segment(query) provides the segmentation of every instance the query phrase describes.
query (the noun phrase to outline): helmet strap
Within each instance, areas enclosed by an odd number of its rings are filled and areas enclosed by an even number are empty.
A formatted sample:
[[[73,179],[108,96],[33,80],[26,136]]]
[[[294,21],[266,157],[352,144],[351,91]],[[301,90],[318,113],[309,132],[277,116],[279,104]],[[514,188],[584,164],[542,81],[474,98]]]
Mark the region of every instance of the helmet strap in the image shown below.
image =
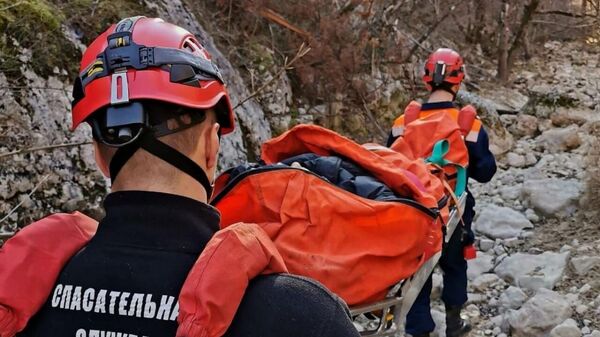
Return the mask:
[[[208,199],[211,197],[213,188],[205,171],[195,162],[191,159],[172,147],[157,139],[150,130],[144,130],[139,139],[118,149],[112,159],[109,166],[111,181],[115,181],[119,173],[128,160],[141,148],[145,150],[187,174],[201,184],[206,191]]]
[[[457,95],[457,92],[459,92],[452,89],[457,85],[451,83],[443,82],[443,83],[439,85],[435,85],[432,83],[430,83],[430,84],[432,88],[431,92],[433,92],[437,90],[443,90],[453,95],[453,100],[455,100]]]

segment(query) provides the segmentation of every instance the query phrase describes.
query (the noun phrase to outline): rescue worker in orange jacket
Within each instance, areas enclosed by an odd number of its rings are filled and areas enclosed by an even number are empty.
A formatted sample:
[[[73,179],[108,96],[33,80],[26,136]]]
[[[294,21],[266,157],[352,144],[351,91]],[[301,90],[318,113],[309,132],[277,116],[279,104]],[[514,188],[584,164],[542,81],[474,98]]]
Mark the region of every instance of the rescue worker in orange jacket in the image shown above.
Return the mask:
[[[465,247],[471,247],[474,241],[474,235],[471,229],[471,224],[475,214],[474,209],[475,201],[472,195],[468,192],[465,210],[463,216],[464,227],[457,228],[444,251],[440,260],[440,266],[444,273],[442,299],[446,307],[446,337],[453,337],[464,336],[470,329],[470,325],[460,317],[462,307],[467,300],[467,262],[465,258]],[[455,119],[459,118],[460,112],[454,103],[456,95],[465,76],[463,59],[458,53],[451,49],[441,48],[430,55],[425,65],[425,72],[423,78],[430,95],[426,103],[422,104],[417,116],[423,116],[443,110]],[[479,119],[476,119],[465,138],[469,156],[468,176],[481,183],[489,182],[497,170],[495,159],[489,148],[489,138]],[[430,296],[432,284],[431,276],[425,285],[407,316],[406,325],[406,332],[412,336],[424,337],[429,336],[435,327],[430,310]],[[397,138],[403,135],[405,115],[396,120],[386,146],[391,146]]]
[[[112,181],[112,188],[104,203],[106,214],[96,231],[92,223],[79,227],[91,229],[84,237],[93,236],[87,245],[70,259],[60,273],[45,303],[27,324],[28,315],[40,295],[38,290],[27,294],[3,294],[0,298],[0,335],[9,337],[16,332],[21,336],[91,337],[96,336],[138,336],[167,337],[176,335],[179,310],[178,296],[189,272],[208,241],[219,228],[220,214],[208,204],[215,175],[221,136],[234,131],[234,116],[225,85],[219,71],[204,48],[191,32],[158,19],[134,17],[122,20],[99,36],[84,53],[80,73],[74,86],[72,110],[73,129],[85,121],[92,126],[97,165]],[[312,281],[288,275],[276,274],[255,279],[250,285],[225,336],[359,336],[347,315],[347,308],[325,289]],[[18,302],[19,306],[7,307],[2,302],[7,296]],[[20,275],[0,275],[3,283]],[[45,223],[53,226],[63,218],[55,217]],[[58,264],[50,254],[45,254],[53,266]],[[19,241],[9,241],[8,245],[15,246]],[[69,236],[53,240],[70,240]],[[22,312],[12,312],[16,308],[23,308]],[[43,226],[43,221],[30,226]],[[8,269],[0,265],[0,273]]]

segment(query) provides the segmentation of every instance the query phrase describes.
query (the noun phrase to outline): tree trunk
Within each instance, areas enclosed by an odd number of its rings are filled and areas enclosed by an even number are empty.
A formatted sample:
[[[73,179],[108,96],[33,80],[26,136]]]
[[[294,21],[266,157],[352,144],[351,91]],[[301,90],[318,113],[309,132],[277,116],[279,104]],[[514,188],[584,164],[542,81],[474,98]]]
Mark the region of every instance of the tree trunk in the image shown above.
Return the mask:
[[[519,25],[516,31],[515,36],[512,42],[508,51],[508,63],[510,68],[514,61],[515,53],[518,49],[523,43],[524,38],[527,32],[529,24],[531,23],[533,16],[539,5],[541,0],[530,0],[528,4],[524,6],[523,14]]]
[[[509,5],[508,0],[503,0],[502,10],[500,14],[499,25],[501,30],[500,35],[498,49],[498,66],[497,77],[503,82],[507,82],[509,78],[508,59],[509,53],[509,49],[510,29],[508,23],[508,17]]]
[[[526,61],[528,61],[532,58],[531,41],[531,27],[528,27],[523,37],[523,47],[524,57]]]
[[[587,8],[588,0],[582,0],[581,9],[581,14],[584,15],[587,13]]]
[[[486,21],[485,10],[485,2],[480,0],[472,0],[470,4],[471,14],[471,22],[469,25],[468,30],[467,41],[471,43],[481,43],[483,31],[485,26]]]

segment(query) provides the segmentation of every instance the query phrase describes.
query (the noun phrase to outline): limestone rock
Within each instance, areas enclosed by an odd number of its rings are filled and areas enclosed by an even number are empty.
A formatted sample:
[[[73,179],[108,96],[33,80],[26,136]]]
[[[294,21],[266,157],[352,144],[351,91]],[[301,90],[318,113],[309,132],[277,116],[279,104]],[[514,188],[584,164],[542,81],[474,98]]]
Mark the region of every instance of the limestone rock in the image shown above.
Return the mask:
[[[506,159],[509,166],[518,168],[523,167],[526,165],[526,160],[525,156],[511,152],[510,152],[506,155]]]
[[[577,324],[573,319],[567,319],[562,323],[553,328],[550,333],[549,337],[581,337],[582,333]]]
[[[578,148],[582,142],[578,134],[579,127],[575,125],[571,125],[571,126],[564,128],[551,129],[544,132],[536,139],[537,144],[551,153],[558,153]]]
[[[499,299],[500,307],[500,313],[511,309],[515,310],[520,308],[527,299],[527,295],[518,287],[511,286],[505,290],[502,294]]]
[[[508,319],[511,329],[513,337],[545,336],[555,327],[563,322],[571,316],[572,312],[569,303],[562,296],[555,292],[543,288],[537,291],[535,296],[525,303],[521,309],[509,313]]]
[[[495,239],[498,238],[504,239],[509,238],[518,237],[523,230],[533,228],[532,223],[522,214],[510,208],[493,205],[486,205],[478,215],[473,225],[473,229],[479,233]]]
[[[479,276],[492,270],[494,266],[493,261],[494,257],[490,255],[486,254],[479,253],[476,259],[468,260],[467,276],[469,280],[473,280]]]
[[[588,273],[591,269],[597,266],[600,266],[600,257],[594,256],[582,256],[580,257],[575,257],[571,259],[571,264],[576,274],[580,275],[584,275]]]
[[[500,279],[499,278],[496,274],[490,273],[480,275],[471,282],[471,286],[475,289],[481,292],[492,286],[497,283]]]
[[[579,181],[573,180],[566,180],[551,178],[546,179],[539,179],[526,181],[521,191],[523,199],[537,211],[547,217],[558,217],[560,218],[569,216],[575,211],[582,192],[582,185]]]
[[[564,273],[569,257],[569,252],[561,253],[544,252],[543,254],[535,255],[520,253],[514,254],[506,258],[496,267],[495,272],[506,281],[522,288],[535,290],[541,288],[553,289],[556,283],[560,281]]]
[[[514,136],[520,137],[527,136],[531,137],[535,135],[538,131],[538,125],[539,123],[537,117],[530,115],[525,114],[521,114],[517,116],[515,123],[508,129]]]

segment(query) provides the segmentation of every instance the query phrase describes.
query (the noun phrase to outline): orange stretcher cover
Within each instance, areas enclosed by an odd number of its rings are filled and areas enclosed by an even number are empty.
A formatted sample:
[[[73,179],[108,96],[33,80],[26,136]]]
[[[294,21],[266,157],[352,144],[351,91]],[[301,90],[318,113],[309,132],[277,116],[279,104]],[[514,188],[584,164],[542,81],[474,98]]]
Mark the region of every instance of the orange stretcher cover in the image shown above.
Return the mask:
[[[257,223],[273,240],[290,273],[311,277],[319,281],[352,306],[383,298],[394,284],[412,275],[428,258],[441,249],[442,237],[441,220],[427,210],[437,208],[444,195],[444,188],[438,178],[430,173],[430,168],[421,160],[411,160],[401,154],[382,147],[360,145],[331,131],[315,126],[301,125],[264,144],[262,150],[262,159],[268,164],[274,164],[283,159],[308,152],[324,155],[335,155],[347,158],[370,172],[400,195],[412,200],[405,202],[375,201],[363,198],[346,191],[305,170],[287,167],[248,175],[231,186],[216,185],[223,191],[214,198],[214,205],[221,211],[223,228],[239,222]]]

